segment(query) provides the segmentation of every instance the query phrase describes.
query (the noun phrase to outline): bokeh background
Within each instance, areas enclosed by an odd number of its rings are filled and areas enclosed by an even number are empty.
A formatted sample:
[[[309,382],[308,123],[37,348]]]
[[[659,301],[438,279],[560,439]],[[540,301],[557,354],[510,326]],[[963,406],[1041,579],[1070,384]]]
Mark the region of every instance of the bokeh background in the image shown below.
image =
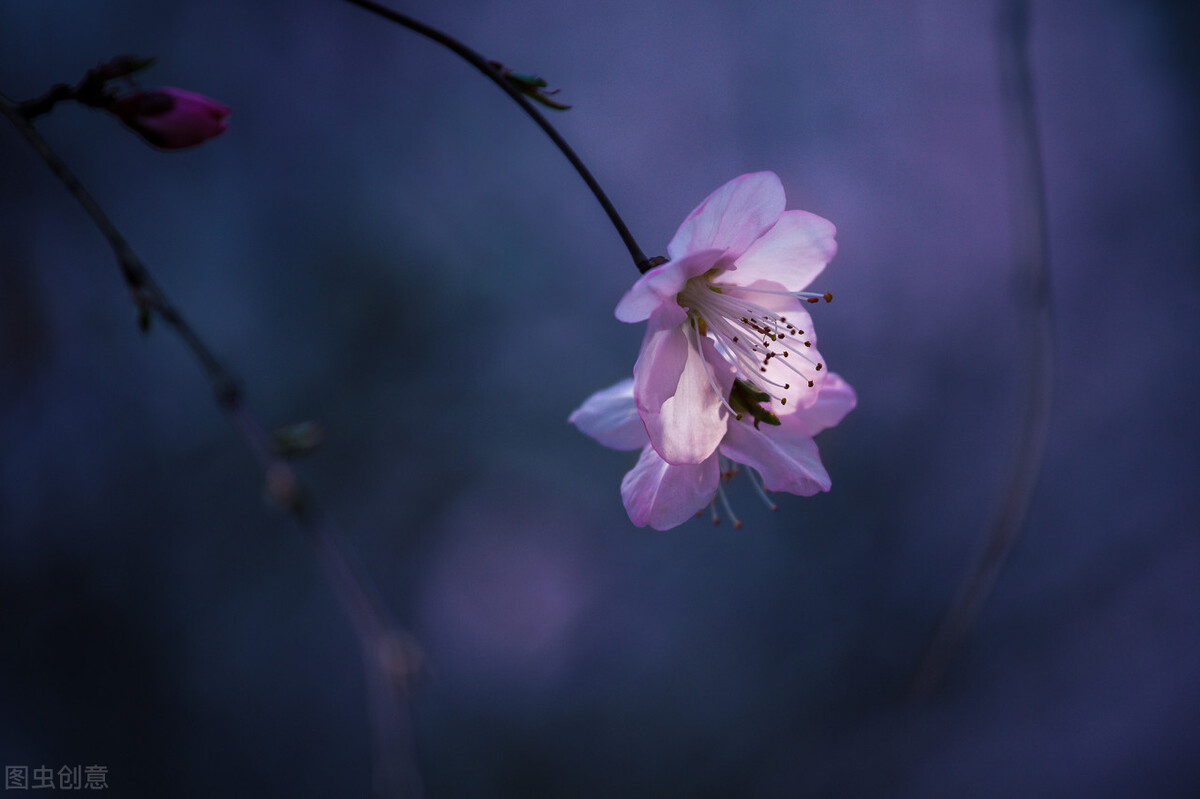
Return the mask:
[[[188,87],[234,107],[229,132],[192,152],[153,152],[103,113],[62,106],[38,125],[104,205],[197,328],[245,379],[250,401],[271,425],[319,419],[329,443],[301,467],[432,664],[412,706],[420,766],[430,797],[1195,796],[1200,790],[1200,426],[1197,420],[1200,289],[1200,129],[1194,4],[1121,0],[1034,2],[1031,49],[1046,164],[1058,366],[1051,432],[1027,530],[939,693],[917,706],[905,700],[913,668],[999,500],[1029,372],[1022,352],[993,2],[726,0],[438,0],[397,5],[515,68],[544,75],[575,108],[552,119],[596,173],[649,254],[660,253],[684,215],[711,190],[744,171],[776,170],[795,206],[836,222],[841,251],[818,284],[838,296],[816,312],[823,354],[859,391],[860,407],[819,441],[834,491],[768,512],[745,484],[731,486],[745,529],[695,520],[665,534],[631,527],[617,491],[634,455],[604,450],[564,421],[588,394],[629,374],[642,331],[614,320],[611,309],[637,275],[619,239],[568,164],[510,100],[444,49],[341,2],[11,0],[0,6],[0,91],[26,99],[121,52],[159,57],[143,84]],[[266,503],[254,460],[214,405],[203,376],[165,326],[143,337],[105,242],[14,130],[0,131],[0,755],[7,765],[106,764],[112,796],[364,796],[370,789],[370,746],[360,654],[311,549],[286,517]]]

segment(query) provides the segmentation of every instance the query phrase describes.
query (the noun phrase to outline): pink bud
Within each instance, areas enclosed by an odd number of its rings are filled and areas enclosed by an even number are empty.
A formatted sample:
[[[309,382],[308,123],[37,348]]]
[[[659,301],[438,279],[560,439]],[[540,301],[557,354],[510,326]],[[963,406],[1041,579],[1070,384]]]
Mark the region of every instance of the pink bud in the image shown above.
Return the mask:
[[[129,127],[154,146],[165,149],[180,149],[195,146],[222,133],[227,127],[226,117],[231,113],[231,109],[207,97],[177,88],[161,87],[156,89],[133,92],[117,99],[110,109]]]

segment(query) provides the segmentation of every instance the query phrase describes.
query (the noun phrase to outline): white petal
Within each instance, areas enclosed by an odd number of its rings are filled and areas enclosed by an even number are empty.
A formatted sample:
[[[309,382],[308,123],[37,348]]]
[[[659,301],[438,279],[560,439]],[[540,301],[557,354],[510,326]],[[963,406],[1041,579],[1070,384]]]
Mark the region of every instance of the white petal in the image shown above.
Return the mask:
[[[773,491],[780,491],[806,496],[829,490],[832,481],[821,463],[815,442],[800,430],[783,426],[761,425],[761,429],[755,429],[753,424],[745,421],[730,423],[728,435],[721,445],[721,453],[737,462],[754,468],[762,476],[766,489]]]
[[[633,397],[633,378],[627,378],[612,386],[595,393],[570,415],[568,420],[584,433],[594,438],[604,446],[620,450],[634,450],[646,445],[648,438],[643,424],[638,414]]]
[[[744,253],[751,244],[774,225],[784,211],[786,200],[783,188],[778,176],[771,172],[760,172],[739,176],[710,194],[685,220],[668,246],[668,255],[674,260],[686,254],[707,249],[720,249],[734,259]]]
[[[637,280],[621,299],[615,309],[615,314],[618,320],[629,323],[643,322],[657,311],[673,308],[679,308],[676,297],[690,278],[708,271],[724,253],[720,250],[706,250],[696,252],[653,268]],[[679,309],[677,323],[682,321],[682,309]]]
[[[710,364],[723,363],[708,339],[701,340],[702,354],[688,338],[689,329],[686,323],[673,329],[648,335],[635,369],[635,400],[652,445],[666,461],[675,464],[697,464],[710,457],[724,437],[727,417],[721,397],[728,394],[733,378],[726,368],[715,372]],[[713,383],[723,394],[714,391]]]
[[[648,446],[643,449],[637,464],[623,479],[621,487],[622,499],[632,522],[639,527],[648,525],[658,530],[665,530],[681,524],[710,502],[715,492],[719,478],[718,460],[715,454],[701,464],[674,465],[664,462],[652,447]]]
[[[838,375],[831,373],[827,376],[813,405],[797,413],[791,415],[788,419],[801,427],[807,435],[812,436],[826,429],[837,425],[857,405],[857,398],[853,388]]]
[[[755,241],[735,263],[735,269],[721,274],[714,282],[744,286],[757,280],[769,280],[790,291],[802,291],[817,277],[836,253],[835,228],[833,224],[821,217],[804,211],[794,210],[785,212],[767,233]]]

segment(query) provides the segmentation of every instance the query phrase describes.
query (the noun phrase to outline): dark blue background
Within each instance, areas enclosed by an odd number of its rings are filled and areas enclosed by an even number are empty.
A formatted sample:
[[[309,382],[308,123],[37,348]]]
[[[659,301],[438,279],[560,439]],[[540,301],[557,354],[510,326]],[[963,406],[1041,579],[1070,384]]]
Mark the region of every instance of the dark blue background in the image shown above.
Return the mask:
[[[24,99],[124,51],[160,57],[144,84],[185,86],[233,107],[229,132],[192,152],[152,152],[103,113],[64,106],[39,123],[198,328],[246,381],[251,402],[272,425],[319,418],[329,444],[302,467],[433,664],[414,706],[420,762],[431,796],[1191,796],[1200,791],[1200,424],[1196,423],[1200,244],[1196,16],[1185,3],[1034,2],[1032,57],[1046,161],[1058,366],[1051,433],[1028,528],[940,694],[915,710],[902,701],[912,669],[999,499],[1029,367],[1023,363],[992,3],[641,0],[411,3],[403,7],[517,69],[544,74],[576,108],[553,119],[593,169],[649,254],[660,253],[684,215],[711,190],[744,171],[776,170],[790,201],[837,223],[841,251],[818,284],[838,299],[816,311],[823,355],[859,391],[860,407],[819,441],[834,491],[766,513],[746,484],[731,490],[744,530],[694,521],[665,534],[631,527],[617,492],[632,455],[604,450],[564,422],[586,395],[629,374],[642,333],[611,315],[636,272],[603,214],[561,156],[506,97],[443,49],[340,2],[12,2],[0,6],[0,91]],[[0,753],[5,765],[107,764],[112,796],[350,796],[368,793],[370,763],[363,680],[356,644],[308,547],[288,519],[264,501],[259,472],[178,341],[162,325],[143,337],[105,242],[13,129],[0,133]]]

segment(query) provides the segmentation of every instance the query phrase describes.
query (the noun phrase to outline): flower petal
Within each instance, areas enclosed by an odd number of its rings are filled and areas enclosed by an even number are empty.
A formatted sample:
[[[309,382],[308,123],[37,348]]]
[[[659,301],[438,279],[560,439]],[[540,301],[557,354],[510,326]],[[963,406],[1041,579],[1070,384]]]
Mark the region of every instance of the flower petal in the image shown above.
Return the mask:
[[[676,296],[683,288],[688,279],[704,273],[714,266],[723,254],[723,250],[705,250],[696,252],[653,268],[639,279],[626,293],[619,302],[614,312],[618,320],[629,323],[643,322],[658,310],[669,308],[679,308]],[[677,324],[683,321],[682,308],[678,315]]]
[[[651,444],[667,462],[675,464],[697,464],[707,459],[716,449],[725,433],[727,420],[722,397],[728,394],[734,376],[726,368],[713,369],[710,364],[725,364],[708,339],[699,339],[703,352],[694,345],[696,337],[688,322],[665,330],[656,328],[652,317],[640,357],[634,367],[634,397]],[[714,381],[721,394],[713,390]],[[688,332],[694,335],[690,342]]]
[[[831,373],[827,375],[814,404],[798,413],[792,414],[790,418],[804,430],[805,434],[811,436],[840,423],[847,413],[857,405],[857,397],[851,386],[837,374]]]
[[[672,324],[669,315],[660,312],[651,317],[647,326],[640,351],[633,370],[635,403],[639,413],[659,413],[663,403],[674,394],[687,359],[688,341],[682,324]]]
[[[689,253],[710,249],[721,249],[734,258],[741,255],[761,236],[774,225],[784,211],[786,200],[781,181],[773,172],[759,172],[743,175],[734,179],[712,193],[687,217],[668,246],[668,255],[673,259],[678,259]]]
[[[643,424],[638,414],[633,397],[633,378],[627,378],[612,386],[595,393],[570,415],[568,421],[606,447],[621,450],[637,449],[647,444],[648,438]]]
[[[700,464],[673,465],[663,461],[652,447],[646,446],[634,468],[624,476],[621,487],[623,501],[632,522],[639,527],[648,525],[658,530],[666,530],[681,524],[710,502],[716,490],[719,478],[718,458],[714,455]]]
[[[794,210],[785,212],[767,233],[755,241],[736,261],[733,269],[714,279],[718,283],[746,285],[757,280],[769,280],[790,291],[802,291],[817,277],[836,253],[835,228],[833,224],[821,217],[804,211]]]
[[[747,421],[730,423],[728,433],[721,445],[722,454],[739,463],[752,467],[762,476],[765,488],[772,491],[782,491],[803,496],[808,496],[831,489],[831,480],[820,460],[816,443],[798,426],[790,425],[786,419],[781,419],[782,426],[757,429]]]

